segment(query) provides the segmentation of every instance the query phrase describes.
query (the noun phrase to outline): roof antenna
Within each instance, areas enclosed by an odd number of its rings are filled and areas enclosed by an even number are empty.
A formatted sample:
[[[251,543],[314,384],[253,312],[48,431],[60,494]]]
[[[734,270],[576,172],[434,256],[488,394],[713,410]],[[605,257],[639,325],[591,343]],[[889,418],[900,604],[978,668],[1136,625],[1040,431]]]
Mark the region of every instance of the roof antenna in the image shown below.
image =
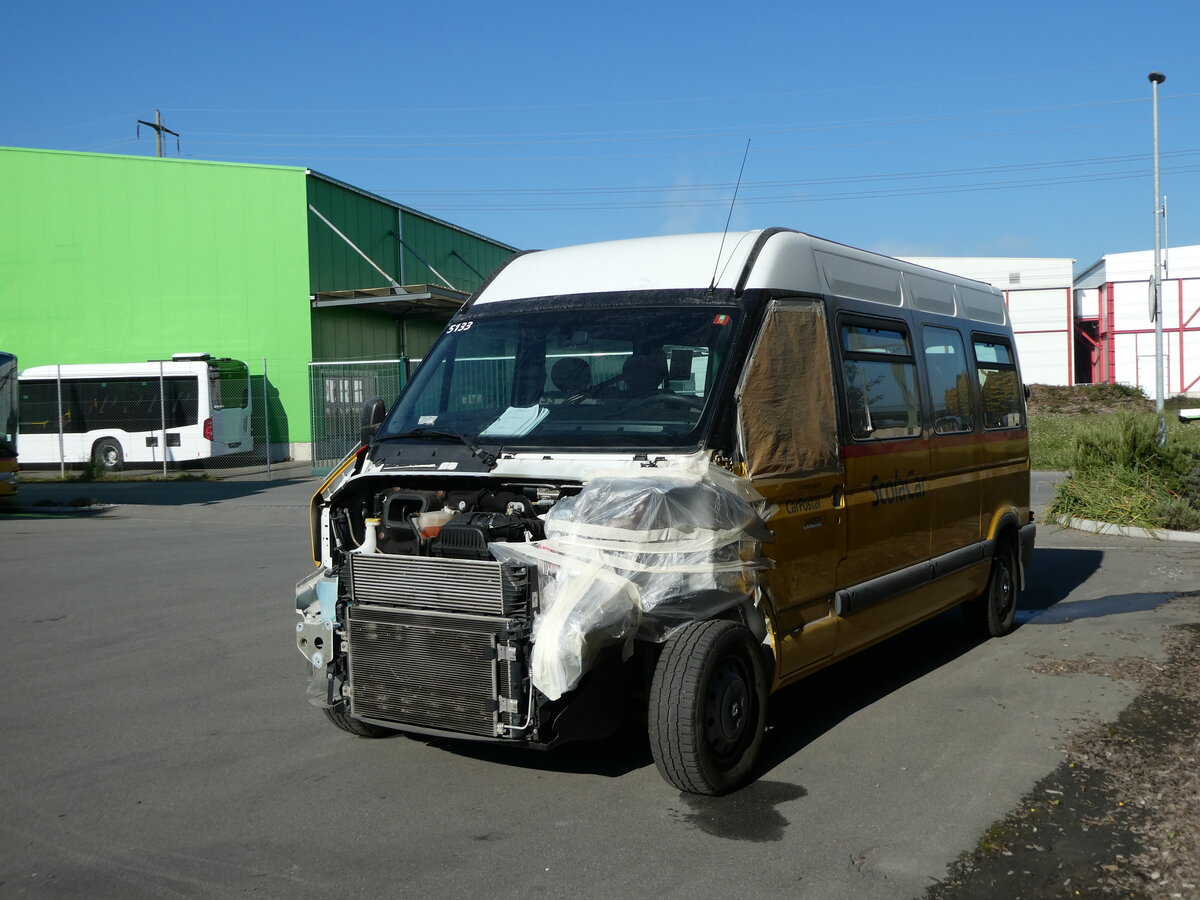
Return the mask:
[[[709,289],[710,293],[715,289],[715,282],[723,248],[730,224],[732,215],[749,151],[752,139],[748,138],[729,210],[725,227],[720,244],[712,278]]]

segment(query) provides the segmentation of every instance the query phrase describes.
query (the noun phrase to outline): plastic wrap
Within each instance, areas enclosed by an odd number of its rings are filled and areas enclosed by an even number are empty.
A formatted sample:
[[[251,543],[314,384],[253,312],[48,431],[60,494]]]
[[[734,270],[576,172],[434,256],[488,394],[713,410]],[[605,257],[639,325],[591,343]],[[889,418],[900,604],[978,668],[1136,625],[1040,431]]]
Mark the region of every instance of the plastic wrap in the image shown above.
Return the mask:
[[[538,566],[541,607],[534,621],[532,672],[534,686],[552,700],[575,687],[600,648],[637,639],[661,641],[687,623],[713,616],[756,595],[758,571],[770,565],[759,553],[760,542],[771,537],[746,487],[707,472],[594,478],[576,496],[559,501],[546,516],[546,539],[535,543],[495,543],[488,545],[498,560]]]

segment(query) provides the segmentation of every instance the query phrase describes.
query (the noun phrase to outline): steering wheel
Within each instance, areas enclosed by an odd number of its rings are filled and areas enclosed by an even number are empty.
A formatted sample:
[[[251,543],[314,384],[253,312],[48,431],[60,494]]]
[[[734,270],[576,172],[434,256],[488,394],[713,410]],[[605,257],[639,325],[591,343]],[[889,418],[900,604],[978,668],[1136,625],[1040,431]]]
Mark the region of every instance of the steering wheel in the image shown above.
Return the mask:
[[[704,403],[701,398],[683,394],[663,392],[635,398],[628,401],[623,412],[634,413],[644,409],[650,409],[657,406],[666,407],[675,407],[693,413],[700,413],[703,409]]]

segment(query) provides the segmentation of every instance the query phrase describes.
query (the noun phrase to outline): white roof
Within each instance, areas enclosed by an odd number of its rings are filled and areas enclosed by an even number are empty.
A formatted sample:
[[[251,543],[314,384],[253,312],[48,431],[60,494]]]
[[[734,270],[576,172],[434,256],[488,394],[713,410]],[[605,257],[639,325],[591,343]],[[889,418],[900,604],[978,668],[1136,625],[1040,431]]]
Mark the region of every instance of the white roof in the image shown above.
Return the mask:
[[[476,297],[475,305],[520,299],[585,294],[671,290],[736,289],[745,275],[744,288],[842,295],[892,306],[911,306],[939,313],[958,313],[987,322],[1004,323],[1008,319],[1000,292],[986,284],[796,232],[782,229],[763,242],[761,231],[666,236],[589,244],[530,253],[512,259]],[[750,261],[756,246],[759,254]]]
[[[166,360],[161,362],[155,361],[136,363],[90,363],[57,365],[53,364],[29,367],[20,372],[19,379],[53,379],[57,377],[78,378],[157,377],[160,371],[165,375],[178,375],[182,373],[198,373],[207,371],[208,365],[206,361],[192,360],[178,361]]]
[[[1107,254],[1082,273],[1076,283],[1077,288],[1097,287],[1102,284],[1112,282],[1146,281],[1153,275],[1153,249],[1130,252]],[[1177,247],[1164,248],[1162,255],[1165,263],[1165,278],[1200,278],[1200,245],[1186,245]]]
[[[759,231],[640,238],[580,245],[530,253],[512,260],[479,295],[475,303],[487,303],[514,299],[574,294],[702,288],[708,288],[716,274],[716,288],[733,288],[742,271]]]

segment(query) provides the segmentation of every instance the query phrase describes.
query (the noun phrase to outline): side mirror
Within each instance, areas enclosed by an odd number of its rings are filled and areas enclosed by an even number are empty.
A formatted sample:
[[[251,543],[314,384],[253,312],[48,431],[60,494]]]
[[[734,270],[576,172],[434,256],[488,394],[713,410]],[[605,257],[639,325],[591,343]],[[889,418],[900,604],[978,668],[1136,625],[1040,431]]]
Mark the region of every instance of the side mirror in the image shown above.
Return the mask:
[[[381,398],[374,398],[366,403],[363,408],[360,423],[360,442],[365,445],[370,443],[379,426],[385,418],[387,410],[385,403]]]

